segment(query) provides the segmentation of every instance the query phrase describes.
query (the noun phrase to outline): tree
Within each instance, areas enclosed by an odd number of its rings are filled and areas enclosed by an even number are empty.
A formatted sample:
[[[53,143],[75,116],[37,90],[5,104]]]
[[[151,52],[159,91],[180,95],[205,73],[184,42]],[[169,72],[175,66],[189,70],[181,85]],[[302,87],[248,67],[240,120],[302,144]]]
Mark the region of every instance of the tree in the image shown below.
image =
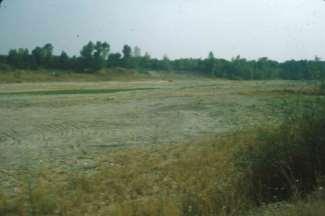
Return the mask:
[[[29,53],[28,49],[19,48],[18,50],[14,49],[10,50],[8,54],[7,61],[11,66],[15,66],[14,67],[23,69],[24,68],[29,68],[30,62]]]
[[[93,57],[95,50],[95,46],[93,42],[91,41],[90,41],[84,46],[83,46],[81,51],[80,52],[81,57],[80,55],[81,64],[80,64],[83,70],[88,70],[92,68],[93,62]]]
[[[53,54],[53,49],[54,49],[52,44],[48,43],[49,44],[45,44],[42,48],[37,46],[32,52],[32,56],[33,62],[32,61],[33,68],[37,68],[41,66],[49,68],[52,66]]]
[[[123,59],[129,59],[131,57],[132,49],[129,45],[124,45],[122,52],[123,52]]]
[[[56,57],[53,53],[54,48],[52,44],[48,43],[41,47],[37,46],[29,54],[29,50],[21,48],[17,49],[11,49],[7,55],[0,55],[0,63],[9,65],[15,68],[28,69],[36,69],[40,67],[48,68],[67,69],[82,71],[95,71],[107,67],[121,67],[138,69],[140,72],[144,69],[159,70],[172,70],[186,72],[198,72],[206,75],[231,79],[248,79],[252,80],[265,79],[291,79],[300,80],[304,79],[308,80],[313,79],[325,79],[325,61],[316,56],[313,60],[292,60],[281,63],[269,59],[265,57],[254,60],[248,60],[239,56],[233,58],[229,61],[224,59],[217,59],[211,50],[205,59],[195,59],[191,58],[171,60],[166,55],[161,59],[151,58],[147,51],[143,57],[141,54],[141,49],[137,46],[133,49],[128,45],[123,46],[122,54],[118,53],[109,54],[110,46],[107,42],[103,42],[97,41],[95,44],[90,41],[83,46],[80,52],[80,56],[74,56],[70,58],[64,51]]]
[[[37,47],[32,50],[33,68],[38,68],[41,64],[42,53],[42,49],[41,48],[37,46]]]
[[[168,71],[172,69],[171,64],[171,62],[166,54],[163,56],[162,64],[162,68],[163,70],[167,70]]]
[[[16,64],[18,60],[18,54],[16,49],[11,49],[8,54],[7,61],[10,65],[15,66],[16,66]]]
[[[151,57],[149,53],[147,52],[145,52],[145,54],[142,59],[143,59],[143,67],[147,69],[151,67]]]
[[[208,57],[208,59],[212,60],[210,59],[215,59],[215,57],[212,51],[210,51]]]
[[[80,53],[82,58],[89,59],[91,59],[93,55],[94,49],[95,51],[95,46],[92,41],[89,41],[87,45],[83,46],[83,47]]]
[[[44,54],[43,52],[44,57],[49,58],[53,55],[53,52],[54,48],[52,44],[48,43],[44,45],[43,50]]]
[[[132,48],[128,45],[124,45],[122,52],[123,54],[123,60],[122,58],[123,66],[127,68],[133,67],[132,66],[132,59],[131,61],[132,54],[131,56],[132,52]]]
[[[149,53],[147,52],[145,52],[144,58],[149,59],[151,59],[151,57]]]
[[[59,68],[64,69],[69,69],[70,67],[70,60],[68,54],[66,52],[62,51],[60,56],[59,59]]]
[[[110,67],[117,67],[122,65],[122,55],[119,53],[113,53],[111,54],[110,54],[107,61],[107,65]]]
[[[42,59],[40,60],[44,61],[40,63],[49,69],[52,65],[53,52],[54,48],[52,44],[48,43],[44,45],[44,48],[43,46],[41,53],[42,51]]]
[[[99,41],[97,41],[95,47],[94,46],[95,50],[94,55],[93,69],[98,70],[104,68],[106,65],[108,54],[110,49],[110,45],[109,44],[105,42],[103,43]]]
[[[215,72],[215,64],[216,60],[214,55],[212,51],[210,51],[208,55],[208,58],[203,60],[203,62],[201,62],[202,73],[203,72],[207,74],[214,74]]]
[[[95,45],[91,40],[87,45],[83,46],[83,47],[80,53],[81,55],[81,59],[80,57],[81,62],[81,66],[84,71],[90,70],[93,71],[99,70],[105,67],[106,65],[108,54],[109,54],[110,46],[107,42],[103,42],[97,41]]]

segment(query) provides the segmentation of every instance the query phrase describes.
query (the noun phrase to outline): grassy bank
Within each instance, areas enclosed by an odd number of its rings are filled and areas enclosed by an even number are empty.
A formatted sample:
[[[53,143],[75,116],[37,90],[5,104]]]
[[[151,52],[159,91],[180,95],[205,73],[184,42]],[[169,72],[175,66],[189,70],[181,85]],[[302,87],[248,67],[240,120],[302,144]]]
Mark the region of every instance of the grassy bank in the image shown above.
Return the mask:
[[[105,81],[130,81],[154,79],[164,80],[183,79],[202,77],[213,78],[208,76],[203,75],[199,75],[195,73],[189,73],[161,71],[150,71],[133,69],[119,68],[109,68],[105,69],[91,73],[89,72],[85,73],[72,71],[52,70],[48,69],[30,70],[23,70],[19,69],[2,71],[0,69],[0,83],[12,83],[35,82],[56,82],[60,81],[69,82],[82,82]]]
[[[20,70],[4,71],[0,71],[0,83],[10,83],[33,82],[41,82],[64,81],[68,82],[71,81],[81,82],[94,81],[125,80],[126,81],[132,80],[147,79],[150,77],[144,73],[140,73],[136,70],[115,68],[116,69],[108,69],[92,73],[78,73],[71,71],[49,70],[41,69],[36,71],[34,70]]]

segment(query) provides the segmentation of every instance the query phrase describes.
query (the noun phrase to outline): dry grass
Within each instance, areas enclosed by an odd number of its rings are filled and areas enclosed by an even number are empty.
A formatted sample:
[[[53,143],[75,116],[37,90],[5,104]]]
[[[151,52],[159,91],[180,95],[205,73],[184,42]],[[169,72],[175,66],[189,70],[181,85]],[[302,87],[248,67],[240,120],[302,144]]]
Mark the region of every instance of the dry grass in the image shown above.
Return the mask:
[[[121,82],[29,84],[13,84],[0,86],[1,92],[11,92],[72,89],[89,89],[93,86],[99,89],[116,88],[159,87],[159,90],[119,92],[109,98],[103,94],[98,95],[24,96],[3,96],[0,116],[5,119],[0,128],[4,137],[1,141],[3,151],[1,161],[5,169],[1,170],[0,180],[10,178],[10,184],[0,192],[0,215],[91,215],[169,215],[173,216],[184,215],[241,215],[248,209],[256,206],[250,198],[251,181],[247,176],[246,169],[238,168],[236,161],[240,147],[254,147],[257,142],[256,138],[255,123],[262,119],[272,126],[275,115],[267,116],[269,107],[265,104],[264,97],[257,95],[242,96],[240,92],[255,89],[262,89],[270,91],[284,87],[285,83],[273,82],[268,83],[200,80],[170,82],[158,81],[146,81],[125,83]],[[247,129],[237,134],[232,127],[221,130],[232,119],[231,125],[243,126]],[[207,132],[219,135],[208,138]],[[8,167],[19,167],[14,171],[9,171]],[[198,141],[190,141],[199,134]],[[3,180],[2,187],[9,181]]]
[[[154,145],[176,143],[189,143],[192,139],[212,134],[221,134],[239,127],[251,128],[262,122],[272,124],[278,120],[271,112],[270,107],[262,97],[241,96],[237,94],[246,89],[263,88],[264,85],[247,82],[240,83],[231,81],[215,80],[206,80],[178,80],[172,83],[160,80],[153,80],[130,82],[67,82],[4,84],[0,85],[0,151],[0,169],[12,170],[28,166],[36,166],[50,164],[60,167],[83,166],[83,161],[94,160],[101,151],[110,152],[112,148],[131,146]]]
[[[171,145],[152,148],[142,148],[138,147],[125,149],[117,149],[109,154],[99,155],[95,168],[92,172],[83,172],[79,170],[64,170],[57,168],[49,167],[33,172],[16,174],[17,185],[13,188],[14,193],[0,194],[0,214],[5,215],[101,215],[195,215],[245,215],[248,209],[255,207],[248,194],[251,183],[243,170],[239,170],[235,165],[234,153],[238,151],[238,147],[247,145],[256,142],[255,132],[248,132],[235,135],[226,135],[222,137],[214,137],[210,139],[190,144]],[[324,211],[322,200],[313,200],[307,203],[300,202],[271,205],[252,211],[247,215],[281,215],[285,216],[298,215],[304,216],[309,215],[321,216]]]
[[[117,215],[125,216],[150,215],[174,216],[189,215],[223,215],[232,216],[243,215],[254,216],[261,215],[269,216],[273,215],[288,216],[321,216],[324,212],[324,193],[315,193],[312,198],[306,201],[282,202],[265,206],[248,212],[248,210],[256,208],[256,204],[251,200],[249,188],[253,186],[251,181],[247,176],[248,170],[239,169],[236,165],[238,150],[242,147],[250,146],[254,143],[258,143],[256,131],[248,131],[237,134],[224,134],[223,136],[213,137],[192,143],[161,146],[149,148],[145,147],[138,147],[117,149],[108,154],[98,155],[94,171],[88,172],[83,172],[79,170],[64,170],[52,167],[46,167],[36,172],[16,174],[17,184],[13,193],[5,195],[0,193],[0,215],[69,215],[73,216],[82,215],[96,216]]]
[[[96,171],[87,175],[72,171],[65,171],[52,168],[47,168],[36,173],[24,175],[15,188],[15,194],[11,197],[0,197],[0,211],[9,215],[28,215],[29,211],[33,211],[33,215],[140,215],[238,215],[240,211],[247,208],[249,204],[245,198],[245,189],[242,174],[235,169],[232,158],[232,143],[229,136],[213,138],[193,144],[164,146],[153,148],[133,148],[116,150],[108,155],[100,156],[96,164]],[[240,142],[245,141],[242,137]],[[251,138],[246,136],[246,140]]]

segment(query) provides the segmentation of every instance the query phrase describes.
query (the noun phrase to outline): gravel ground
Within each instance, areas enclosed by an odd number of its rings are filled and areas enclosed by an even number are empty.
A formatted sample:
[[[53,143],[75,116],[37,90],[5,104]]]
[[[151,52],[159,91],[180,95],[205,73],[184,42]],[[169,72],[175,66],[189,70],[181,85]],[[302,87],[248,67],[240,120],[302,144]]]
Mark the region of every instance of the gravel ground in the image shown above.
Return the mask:
[[[238,129],[254,127],[263,124],[272,124],[277,121],[276,114],[271,113],[270,104],[277,97],[272,95],[272,91],[299,87],[301,83],[281,81],[232,81],[201,79],[183,80],[124,82],[95,82],[81,83],[75,82],[4,84],[0,85],[0,170],[3,174],[18,169],[29,169],[40,166],[50,166],[73,167],[89,169],[95,166],[93,161],[97,154],[117,148],[141,145],[148,146],[184,142],[188,142],[199,137],[231,131]],[[56,91],[52,94],[41,94],[45,91]],[[61,94],[65,90],[69,90],[67,94]],[[255,94],[258,92],[268,92],[265,94]],[[108,89],[115,89],[111,93]]]

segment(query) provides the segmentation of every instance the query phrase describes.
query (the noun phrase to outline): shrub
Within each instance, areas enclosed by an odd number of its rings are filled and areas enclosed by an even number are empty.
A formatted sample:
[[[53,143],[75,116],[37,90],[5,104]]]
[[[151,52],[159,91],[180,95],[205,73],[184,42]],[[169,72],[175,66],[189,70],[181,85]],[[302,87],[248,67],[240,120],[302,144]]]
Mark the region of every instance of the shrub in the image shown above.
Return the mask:
[[[306,103],[300,103],[288,110],[285,121],[279,128],[259,131],[256,137],[256,143],[249,144],[243,147],[237,155],[237,165],[246,172],[247,177],[251,183],[249,191],[250,198],[260,204],[264,202],[276,201],[288,199],[293,196],[303,196],[314,190],[321,183],[317,180],[325,174],[325,104],[323,98],[319,97],[311,100]]]
[[[320,85],[319,86],[319,90],[321,94],[325,94],[325,80],[322,80]]]
[[[13,70],[12,69],[12,67],[10,65],[2,63],[0,63],[0,71],[5,71],[5,72]]]
[[[305,200],[301,200],[293,202],[287,203],[289,202],[282,202],[270,204],[250,211],[250,212],[245,215],[248,216],[275,216],[273,215],[280,216],[323,216],[325,211],[325,200],[313,199],[303,199]]]

